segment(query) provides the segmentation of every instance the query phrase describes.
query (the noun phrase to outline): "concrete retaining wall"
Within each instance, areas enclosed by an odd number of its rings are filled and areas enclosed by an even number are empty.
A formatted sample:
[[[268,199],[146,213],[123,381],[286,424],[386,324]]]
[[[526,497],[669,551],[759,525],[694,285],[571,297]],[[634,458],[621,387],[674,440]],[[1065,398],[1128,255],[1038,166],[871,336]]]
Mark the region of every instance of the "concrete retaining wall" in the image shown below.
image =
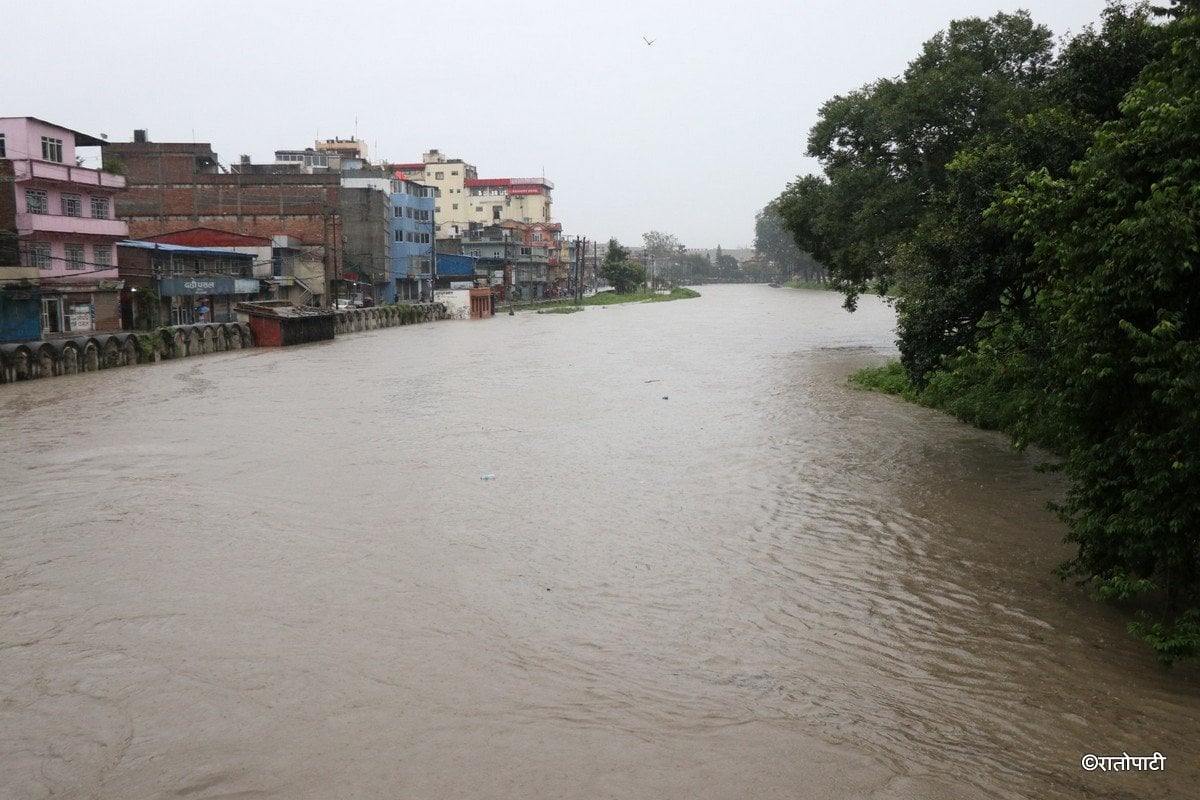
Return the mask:
[[[249,323],[208,323],[165,327],[151,332],[93,333],[50,340],[0,344],[0,384],[32,379],[51,377],[254,347],[255,343]],[[366,330],[447,319],[446,308],[439,304],[420,304],[409,306],[387,306],[335,312],[335,334],[342,335]]]

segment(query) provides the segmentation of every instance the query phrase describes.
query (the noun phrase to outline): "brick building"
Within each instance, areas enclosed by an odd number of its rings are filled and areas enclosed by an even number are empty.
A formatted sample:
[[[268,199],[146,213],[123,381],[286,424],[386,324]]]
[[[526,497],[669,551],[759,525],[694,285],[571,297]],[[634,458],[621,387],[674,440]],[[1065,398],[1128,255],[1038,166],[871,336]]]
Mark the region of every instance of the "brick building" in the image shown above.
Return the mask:
[[[105,153],[125,171],[126,191],[117,201],[117,214],[128,221],[131,238],[143,238],[201,226],[243,235],[277,239],[281,237],[301,248],[317,251],[323,264],[322,284],[311,287],[318,304],[329,296],[329,283],[343,272],[341,190],[339,173],[268,173],[224,168],[208,143],[152,143],[143,131],[135,131],[133,142],[109,143]]]

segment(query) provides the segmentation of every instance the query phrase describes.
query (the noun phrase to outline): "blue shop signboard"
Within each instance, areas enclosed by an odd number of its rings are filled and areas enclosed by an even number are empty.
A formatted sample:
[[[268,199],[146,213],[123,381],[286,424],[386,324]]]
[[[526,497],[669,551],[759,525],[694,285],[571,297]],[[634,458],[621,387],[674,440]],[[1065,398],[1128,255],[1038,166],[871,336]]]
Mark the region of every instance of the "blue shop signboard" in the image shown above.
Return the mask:
[[[159,296],[192,296],[254,294],[259,291],[259,281],[255,279],[246,279],[227,277],[161,277],[159,281]]]

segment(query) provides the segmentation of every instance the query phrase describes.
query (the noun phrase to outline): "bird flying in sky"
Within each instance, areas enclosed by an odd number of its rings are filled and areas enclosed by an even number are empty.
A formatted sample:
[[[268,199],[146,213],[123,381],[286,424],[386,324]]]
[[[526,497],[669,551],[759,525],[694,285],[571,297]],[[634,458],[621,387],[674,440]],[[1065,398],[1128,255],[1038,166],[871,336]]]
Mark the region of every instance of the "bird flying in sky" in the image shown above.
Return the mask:
[[[648,46],[653,44],[656,40],[657,39],[653,40],[647,38],[643,35],[643,39]]]

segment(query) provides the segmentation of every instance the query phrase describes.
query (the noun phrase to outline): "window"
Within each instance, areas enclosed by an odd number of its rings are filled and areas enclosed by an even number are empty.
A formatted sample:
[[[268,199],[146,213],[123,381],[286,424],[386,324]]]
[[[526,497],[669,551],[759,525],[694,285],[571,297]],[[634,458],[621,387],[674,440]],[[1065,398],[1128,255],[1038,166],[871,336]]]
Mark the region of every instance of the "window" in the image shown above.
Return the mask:
[[[0,158],[6,158],[6,146],[5,135],[4,133],[0,133]]]
[[[86,269],[85,255],[84,246],[80,244],[66,244],[65,249],[66,270],[82,270]]]
[[[36,214],[49,214],[48,195],[45,190],[33,189],[26,189],[25,193],[27,213]]]
[[[455,170],[450,172],[453,177],[459,175],[459,171]]]
[[[492,208],[492,219],[495,221],[500,221],[501,217],[502,206],[494,205]]]
[[[63,194],[61,197],[61,203],[62,215],[70,217],[82,217],[82,199],[80,195],[74,194]]]
[[[95,245],[93,249],[95,267],[98,269],[104,269],[112,267],[112,247],[109,245]]]
[[[435,180],[444,180],[444,172],[440,171],[439,171],[435,173]]]
[[[394,233],[394,241],[399,242],[403,242],[403,231],[397,229]]]
[[[52,264],[51,247],[49,243],[43,242],[31,242],[28,249],[29,259],[28,266],[36,268],[40,270],[48,270],[52,268]]]
[[[457,203],[453,203],[455,204],[452,204],[452,209],[454,210],[458,210],[459,206]]]
[[[63,162],[63,140],[49,137],[41,137],[42,151],[42,156],[43,160],[61,163]]]
[[[108,197],[91,197],[91,214],[92,218],[101,219],[105,219],[109,218],[109,210],[110,206]]]

